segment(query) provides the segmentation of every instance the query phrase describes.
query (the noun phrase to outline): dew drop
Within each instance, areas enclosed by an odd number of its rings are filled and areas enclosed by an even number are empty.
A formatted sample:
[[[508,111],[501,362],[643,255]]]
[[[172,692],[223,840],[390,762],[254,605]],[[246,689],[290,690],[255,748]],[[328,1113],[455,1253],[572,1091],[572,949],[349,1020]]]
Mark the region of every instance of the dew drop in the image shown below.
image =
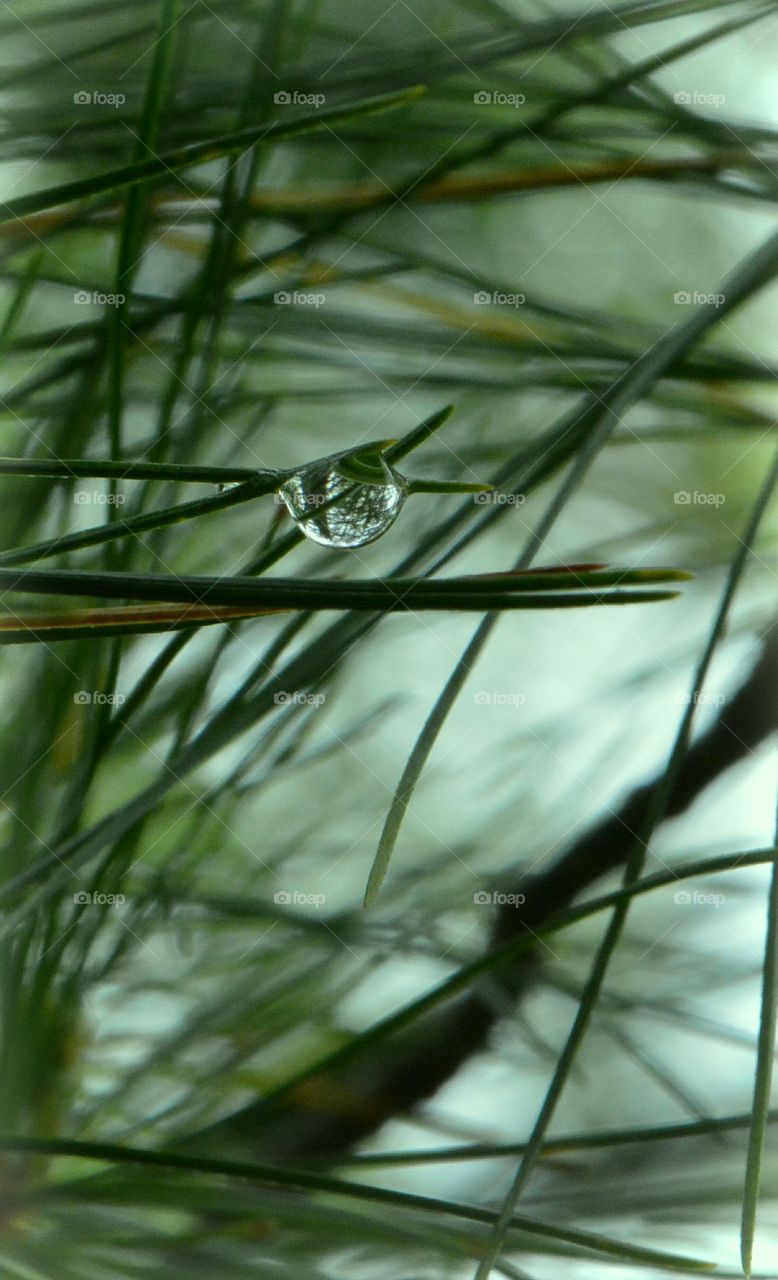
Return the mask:
[[[405,501],[408,492],[402,477],[381,457],[379,463],[383,478],[381,483],[358,482],[340,473],[337,465],[356,451],[350,451],[315,461],[289,476],[280,488],[279,493],[296,524],[305,536],[323,546],[345,548],[362,546],[378,538],[392,526]]]

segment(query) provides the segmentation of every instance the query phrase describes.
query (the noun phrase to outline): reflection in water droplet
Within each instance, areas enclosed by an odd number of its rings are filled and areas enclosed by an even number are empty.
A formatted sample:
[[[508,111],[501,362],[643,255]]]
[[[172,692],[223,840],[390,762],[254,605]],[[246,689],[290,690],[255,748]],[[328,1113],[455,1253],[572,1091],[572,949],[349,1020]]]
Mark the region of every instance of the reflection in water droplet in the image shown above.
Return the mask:
[[[287,478],[279,492],[290,514],[302,532],[309,538],[322,545],[332,547],[356,547],[369,543],[380,536],[394,523],[407,497],[407,490],[401,477],[381,458],[380,463],[386,483],[359,483],[340,474],[337,468],[339,461],[347,454],[338,454],[312,463]]]

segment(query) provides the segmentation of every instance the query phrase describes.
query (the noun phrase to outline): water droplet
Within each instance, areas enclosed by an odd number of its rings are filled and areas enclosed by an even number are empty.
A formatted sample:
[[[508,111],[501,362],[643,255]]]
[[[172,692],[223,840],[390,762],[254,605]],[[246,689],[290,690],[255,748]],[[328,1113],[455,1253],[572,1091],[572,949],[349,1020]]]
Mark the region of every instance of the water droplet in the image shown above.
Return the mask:
[[[220,494],[228,492],[239,487],[241,482],[237,481],[233,482],[218,482],[215,487],[218,494]]]
[[[407,497],[407,490],[403,478],[380,456],[373,470],[383,478],[375,483],[356,481],[342,474],[338,469],[341,461],[354,457],[360,452],[352,450],[315,461],[287,478],[279,492],[290,514],[304,535],[322,546],[347,548],[362,546],[380,537],[394,523]]]

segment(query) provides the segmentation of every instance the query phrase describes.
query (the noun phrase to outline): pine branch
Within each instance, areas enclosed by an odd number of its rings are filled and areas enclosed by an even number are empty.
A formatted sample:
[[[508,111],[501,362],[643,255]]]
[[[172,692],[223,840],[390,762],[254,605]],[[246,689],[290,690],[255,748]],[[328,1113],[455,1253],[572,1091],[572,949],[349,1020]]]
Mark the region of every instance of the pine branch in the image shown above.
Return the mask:
[[[525,901],[521,908],[509,903],[498,910],[487,953],[494,953],[526,935],[534,940],[511,965],[504,965],[466,994],[364,1054],[359,1053],[341,1069],[314,1074],[288,1097],[281,1090],[270,1102],[261,1099],[195,1135],[185,1146],[212,1152],[220,1147],[277,1161],[294,1161],[313,1156],[335,1159],[391,1118],[403,1115],[435,1093],[475,1054],[484,1048],[508,1001],[519,1002],[540,975],[537,938],[574,899],[625,861],[660,778],[634,789],[614,812],[580,834],[566,852],[546,871],[505,881],[505,895],[523,894]],[[687,754],[667,809],[667,819],[683,814],[707,788],[734,765],[749,757],[778,726],[778,628],[773,627],[764,638],[761,654],[746,680]]]

